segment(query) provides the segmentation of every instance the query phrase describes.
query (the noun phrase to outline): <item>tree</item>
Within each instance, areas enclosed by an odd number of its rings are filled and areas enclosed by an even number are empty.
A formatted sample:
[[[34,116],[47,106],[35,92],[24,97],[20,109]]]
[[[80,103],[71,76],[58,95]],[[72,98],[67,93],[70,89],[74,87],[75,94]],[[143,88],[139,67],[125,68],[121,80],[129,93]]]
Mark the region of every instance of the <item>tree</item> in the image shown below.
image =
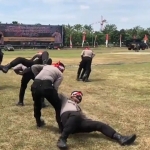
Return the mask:
[[[102,32],[105,34],[111,34],[112,32],[117,30],[117,28],[115,24],[109,24],[111,25],[107,24]]]
[[[20,24],[16,21],[12,21],[12,24]]]
[[[83,32],[83,26],[79,24],[77,24],[73,26],[74,30],[78,32]]]

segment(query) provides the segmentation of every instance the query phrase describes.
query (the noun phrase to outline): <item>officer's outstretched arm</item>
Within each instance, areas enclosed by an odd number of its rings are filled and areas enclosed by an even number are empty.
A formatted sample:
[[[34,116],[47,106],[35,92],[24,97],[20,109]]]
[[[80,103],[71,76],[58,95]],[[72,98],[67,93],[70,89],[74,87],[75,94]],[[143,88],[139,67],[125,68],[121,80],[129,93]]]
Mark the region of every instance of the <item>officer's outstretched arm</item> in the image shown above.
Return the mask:
[[[31,66],[31,69],[35,77],[36,76],[37,76],[42,69],[43,69],[44,65],[41,65],[38,64]]]

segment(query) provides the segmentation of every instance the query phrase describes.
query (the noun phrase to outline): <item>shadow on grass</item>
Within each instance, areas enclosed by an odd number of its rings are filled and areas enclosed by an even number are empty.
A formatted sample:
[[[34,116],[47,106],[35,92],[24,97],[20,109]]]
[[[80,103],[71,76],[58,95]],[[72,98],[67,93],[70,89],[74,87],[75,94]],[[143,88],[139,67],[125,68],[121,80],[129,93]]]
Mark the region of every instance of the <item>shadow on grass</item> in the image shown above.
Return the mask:
[[[18,87],[11,85],[0,85],[0,90],[11,89],[18,89]]]
[[[98,78],[94,78],[96,79],[89,79],[89,82],[102,81],[106,81],[106,79]]]
[[[72,134],[71,138],[72,138],[77,141],[81,141],[81,139],[86,139],[87,140],[92,138],[97,139],[101,139],[102,138],[108,140],[112,140],[100,133],[94,132],[92,133],[78,133]]]
[[[71,138],[78,143],[79,142],[82,140],[84,143],[84,138],[86,142],[87,140],[92,138],[100,140],[101,139],[103,139],[107,141],[115,142],[116,144],[120,144],[118,142],[114,140],[109,138],[110,137],[107,137],[101,133],[95,132],[91,133],[80,133],[72,134],[70,138]],[[138,143],[136,140],[135,142],[130,145],[133,146],[137,146],[138,144]],[[128,146],[130,146],[129,144]]]
[[[58,127],[56,127],[51,125],[47,125],[45,126],[44,127],[44,128],[49,130],[51,132],[55,133],[59,133],[59,131]]]

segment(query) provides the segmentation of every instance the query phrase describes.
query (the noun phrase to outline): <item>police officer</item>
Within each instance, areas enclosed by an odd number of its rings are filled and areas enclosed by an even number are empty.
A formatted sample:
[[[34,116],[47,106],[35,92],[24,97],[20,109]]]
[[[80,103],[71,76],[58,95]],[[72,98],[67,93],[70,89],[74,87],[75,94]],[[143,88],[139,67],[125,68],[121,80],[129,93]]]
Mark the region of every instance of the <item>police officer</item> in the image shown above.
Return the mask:
[[[74,91],[71,93],[71,97],[69,99],[65,96],[63,94],[59,94],[59,96],[61,100],[61,114],[60,112],[63,129],[63,130],[59,139],[57,143],[57,146],[60,148],[67,148],[67,146],[66,141],[70,134],[82,132],[89,132],[98,131],[102,133],[106,136],[117,141],[119,144],[123,145],[127,145],[131,144],[135,141],[136,137],[136,135],[134,134],[129,136],[125,136],[118,133],[111,127],[104,123],[99,121],[95,121],[88,118],[83,114],[81,109],[78,104],[82,101],[82,96],[83,96],[82,92],[78,91]]]
[[[5,73],[7,73],[9,69],[12,69],[10,68],[14,67],[19,64],[22,64],[27,67],[30,67],[35,64],[45,64],[49,61],[51,60],[52,61],[50,57],[49,59],[49,53],[46,51],[42,52],[41,52],[33,56],[30,60],[23,57],[18,57],[5,66],[1,66],[0,69]]]
[[[28,84],[30,80],[34,80],[34,78],[35,78],[33,73],[30,69],[30,71],[22,75],[21,84],[19,94],[19,103],[18,101],[17,106],[24,106],[24,99],[25,91],[27,87],[27,83]],[[20,71],[21,72],[27,68],[27,67],[21,64],[16,65],[18,66],[13,67],[13,69],[15,73],[20,75]],[[42,108],[46,107],[47,106],[44,101],[44,98],[41,99],[42,103]]]
[[[3,54],[2,50],[0,46],[0,66],[3,60],[3,58],[4,52]]]
[[[59,62],[58,63],[51,65],[33,65],[31,68],[35,76],[35,79],[32,85],[31,86],[31,90],[34,103],[34,118],[35,116],[37,126],[40,127],[44,125],[45,124],[43,120],[41,118],[41,104],[40,100],[42,96],[43,97],[47,99],[51,104],[54,108],[56,113],[56,119],[60,130],[61,132],[62,128],[60,120],[60,106],[61,108],[60,102],[57,91],[60,85],[63,80],[63,73],[65,69],[65,67],[63,63]]]
[[[85,68],[85,72],[82,78],[83,81],[86,82],[87,82],[91,71],[91,67],[92,59],[95,55],[91,49],[87,48],[86,49],[82,51],[81,55],[81,59],[82,59],[79,65],[79,67],[77,73],[77,80],[79,81],[80,80],[80,76],[82,69],[84,70]]]

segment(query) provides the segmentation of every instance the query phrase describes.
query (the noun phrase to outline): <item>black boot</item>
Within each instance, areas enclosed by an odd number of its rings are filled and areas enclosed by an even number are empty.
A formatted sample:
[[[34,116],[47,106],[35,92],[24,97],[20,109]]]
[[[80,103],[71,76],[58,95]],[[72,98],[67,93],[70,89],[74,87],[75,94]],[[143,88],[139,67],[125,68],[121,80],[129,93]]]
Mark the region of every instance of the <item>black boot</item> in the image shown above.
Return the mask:
[[[84,75],[86,70],[84,68],[83,71],[82,70],[80,78],[82,81],[83,75]]]
[[[136,135],[135,134],[128,136],[124,136],[118,133],[116,133],[113,135],[113,139],[117,140],[120,145],[128,145],[132,144],[135,140],[136,139]]]
[[[19,100],[16,105],[19,106],[24,106],[24,99],[25,91],[27,86],[22,83],[22,80],[21,83],[19,94]]]
[[[47,62],[47,65],[51,65],[52,63],[52,59],[50,57]]]
[[[87,76],[87,74],[85,73],[82,78],[83,83],[84,82],[87,82],[88,81]]]
[[[57,146],[62,149],[63,148],[67,148],[67,142],[66,144],[67,140],[65,138],[61,137],[58,139]]]
[[[37,126],[37,127],[41,127],[45,126],[45,123],[43,119],[39,119],[41,120],[36,120]]]
[[[16,105],[19,106],[24,106],[24,103],[19,101]]]
[[[8,64],[4,66],[3,67],[2,69],[3,73],[7,73],[8,71],[11,67],[11,66],[12,65]]]

